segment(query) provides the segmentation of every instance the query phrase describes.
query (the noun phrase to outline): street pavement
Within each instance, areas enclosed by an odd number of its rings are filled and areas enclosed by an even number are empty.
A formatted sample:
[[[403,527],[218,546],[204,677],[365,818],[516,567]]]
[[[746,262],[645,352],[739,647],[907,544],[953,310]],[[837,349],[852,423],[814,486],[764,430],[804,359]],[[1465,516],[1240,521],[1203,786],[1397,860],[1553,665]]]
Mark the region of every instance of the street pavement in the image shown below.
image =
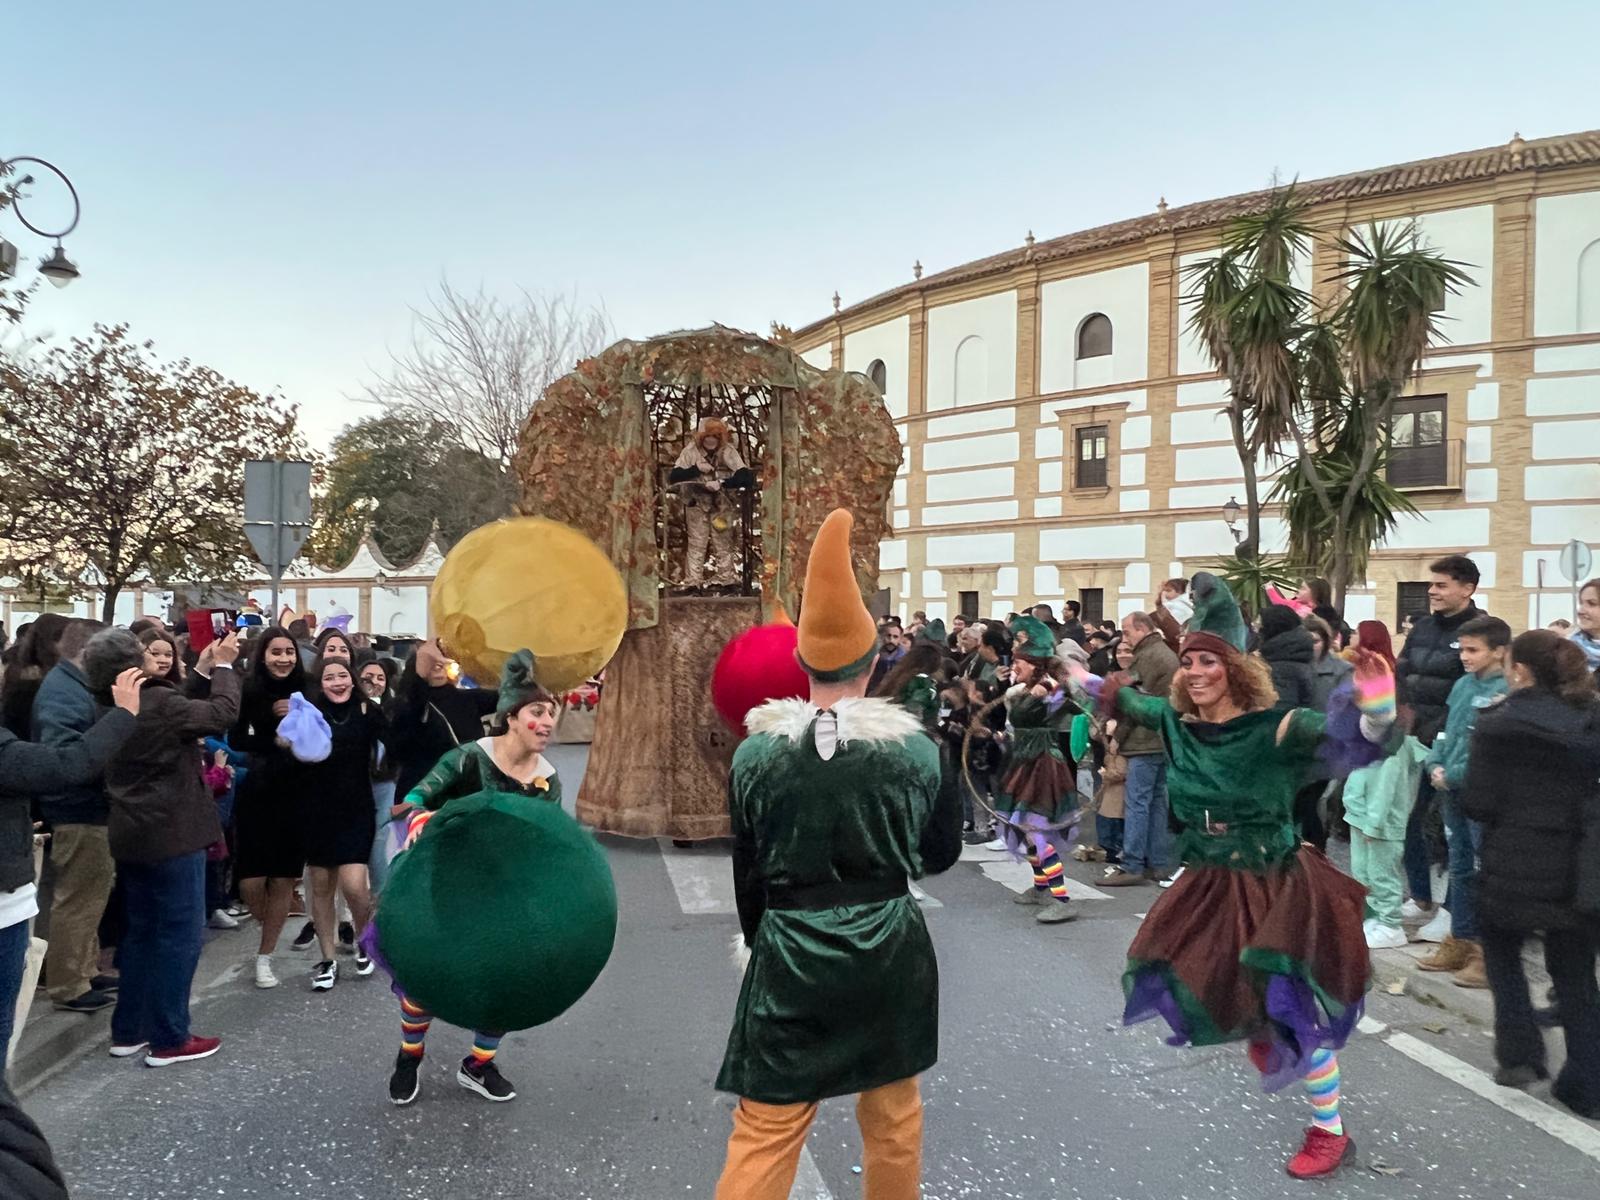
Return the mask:
[[[420,1101],[406,1110],[389,1105],[385,1087],[397,1045],[397,1008],[383,978],[343,978],[330,994],[309,992],[310,954],[279,953],[280,988],[256,991],[245,969],[254,948],[253,926],[210,938],[196,984],[195,1029],[225,1039],[217,1058],[157,1071],[107,1057],[104,1036],[24,1095],[24,1104],[49,1135],[78,1200],[335,1197],[345,1200],[711,1196],[719,1172],[732,1100],[712,1090],[739,984],[728,951],[736,927],[725,849],[605,839],[619,894],[620,924],[613,960],[588,996],[552,1026],[507,1037],[498,1060],[520,1096],[494,1106],[453,1082],[470,1035],[437,1023],[430,1033]],[[1481,1026],[1410,998],[1374,990],[1364,1033],[1342,1054],[1346,1121],[1359,1146],[1359,1161],[1329,1182],[1295,1185],[1282,1170],[1309,1117],[1300,1094],[1262,1095],[1239,1047],[1173,1051],[1154,1024],[1121,1027],[1119,973],[1136,924],[1158,894],[1154,887],[1093,893],[1094,865],[1070,863],[1082,916],[1068,925],[1041,927],[1009,897],[1028,881],[1021,867],[972,849],[948,874],[926,881],[926,915],[941,957],[941,1060],[922,1082],[927,1109],[923,1194],[931,1200],[1079,1197],[1116,1200],[1276,1197],[1314,1191],[1326,1197],[1591,1200],[1600,1193],[1600,1124],[1582,1122],[1548,1101],[1547,1086],[1527,1095],[1494,1087],[1489,1037]],[[848,1100],[824,1104],[793,1195],[809,1200],[859,1196],[859,1142]],[[553,753],[569,796],[576,793],[584,748],[560,746]]]

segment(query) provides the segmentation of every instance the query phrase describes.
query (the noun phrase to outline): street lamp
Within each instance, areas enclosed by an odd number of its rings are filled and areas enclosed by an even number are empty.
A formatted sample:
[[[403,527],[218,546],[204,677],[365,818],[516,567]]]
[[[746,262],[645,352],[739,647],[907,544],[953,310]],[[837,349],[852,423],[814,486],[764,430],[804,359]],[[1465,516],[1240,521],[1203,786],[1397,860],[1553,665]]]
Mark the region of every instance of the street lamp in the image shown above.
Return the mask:
[[[41,228],[30,221],[22,211],[20,193],[14,194],[10,206],[20,223],[37,235],[55,241],[55,249],[50,255],[40,260],[38,269],[55,287],[65,287],[80,275],[79,267],[66,256],[60,240],[75,230],[81,216],[81,206],[74,186],[64,172],[48,161],[31,156],[21,156],[0,162],[0,166],[9,168],[21,163],[33,163],[53,173],[66,187],[72,201],[72,217],[63,229],[57,230]],[[35,182],[33,174],[26,174],[18,182],[18,188]]]
[[[1236,544],[1239,544],[1243,537],[1243,532],[1237,526],[1243,511],[1235,498],[1231,496],[1228,502],[1223,506],[1222,515],[1224,521]]]

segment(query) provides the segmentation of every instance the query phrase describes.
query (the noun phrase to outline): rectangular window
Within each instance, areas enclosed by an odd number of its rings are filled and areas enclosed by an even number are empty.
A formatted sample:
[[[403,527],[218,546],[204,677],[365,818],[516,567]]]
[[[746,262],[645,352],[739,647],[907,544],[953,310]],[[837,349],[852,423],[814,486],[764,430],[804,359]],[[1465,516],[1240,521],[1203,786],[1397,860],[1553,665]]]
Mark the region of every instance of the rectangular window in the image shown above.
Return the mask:
[[[1104,619],[1104,590],[1100,588],[1080,589],[1078,598],[1081,606],[1080,620],[1086,627],[1092,627]]]
[[[1448,487],[1448,449],[1446,441],[1446,397],[1442,395],[1406,398],[1396,402],[1391,417],[1387,480],[1396,487]]]
[[[1426,615],[1429,611],[1428,582],[1408,582],[1398,584],[1397,607],[1397,627],[1402,627],[1407,617],[1416,618]]]
[[[1107,487],[1108,427],[1103,425],[1078,428],[1075,432],[1075,443],[1074,486],[1078,488],[1102,488]]]
[[[976,621],[979,616],[979,593],[975,591],[960,591],[958,595],[959,611],[969,622]]]

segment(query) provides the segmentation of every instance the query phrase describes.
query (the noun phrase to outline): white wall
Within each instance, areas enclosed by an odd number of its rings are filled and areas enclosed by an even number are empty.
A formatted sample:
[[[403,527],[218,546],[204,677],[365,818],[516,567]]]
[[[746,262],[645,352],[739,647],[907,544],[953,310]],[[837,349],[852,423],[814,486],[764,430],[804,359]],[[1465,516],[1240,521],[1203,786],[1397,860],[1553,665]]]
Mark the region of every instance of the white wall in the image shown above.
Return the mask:
[[[1148,375],[1148,263],[1139,264],[1046,283],[1040,290],[1040,392],[1047,393],[1142,379]],[[1113,324],[1112,354],[1078,362],[1076,358],[1077,333],[1085,317],[1102,312]]]
[[[370,632],[389,635],[410,634],[425,636],[430,632],[428,628],[428,587],[413,585],[396,587],[393,591],[382,587],[374,587],[371,593],[372,615]]]
[[[885,367],[885,403],[892,417],[904,417],[908,410],[909,345],[909,316],[902,317],[845,335],[843,346],[843,366],[847,370],[865,373],[873,360],[882,360]]]
[[[981,339],[964,350],[961,357],[968,365],[982,363],[980,377],[962,381],[971,385],[962,389],[960,401],[963,405],[1007,399],[1015,395],[1015,364],[1017,300],[1015,290],[929,309],[927,320],[927,401],[929,411],[952,408],[956,400],[957,350],[967,338]]]
[[[819,369],[824,370],[830,369],[832,364],[832,353],[830,344],[825,342],[821,345],[800,353],[800,357],[809,364]]]
[[[1600,331],[1600,249],[1593,248],[1600,242],[1600,191],[1540,197],[1535,202],[1534,331],[1538,337]],[[1580,259],[1584,268],[1580,293]]]
[[[1466,208],[1419,214],[1417,221],[1424,245],[1459,263],[1474,282],[1462,288],[1459,294],[1447,296],[1436,345],[1461,345],[1491,341],[1494,237],[1493,207],[1488,204]]]

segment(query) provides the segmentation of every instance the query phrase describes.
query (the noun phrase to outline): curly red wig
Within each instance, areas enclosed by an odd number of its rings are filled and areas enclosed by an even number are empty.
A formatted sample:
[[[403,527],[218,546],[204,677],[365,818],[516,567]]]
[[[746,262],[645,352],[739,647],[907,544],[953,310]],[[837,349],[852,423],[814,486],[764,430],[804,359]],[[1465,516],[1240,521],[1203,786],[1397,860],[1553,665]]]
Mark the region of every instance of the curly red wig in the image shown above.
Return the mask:
[[[1224,661],[1230,695],[1247,712],[1263,711],[1272,707],[1279,699],[1267,663],[1259,657],[1232,651],[1218,656]],[[1174,673],[1169,699],[1173,709],[1181,715],[1197,717],[1198,713],[1186,685],[1187,672],[1181,667]]]

